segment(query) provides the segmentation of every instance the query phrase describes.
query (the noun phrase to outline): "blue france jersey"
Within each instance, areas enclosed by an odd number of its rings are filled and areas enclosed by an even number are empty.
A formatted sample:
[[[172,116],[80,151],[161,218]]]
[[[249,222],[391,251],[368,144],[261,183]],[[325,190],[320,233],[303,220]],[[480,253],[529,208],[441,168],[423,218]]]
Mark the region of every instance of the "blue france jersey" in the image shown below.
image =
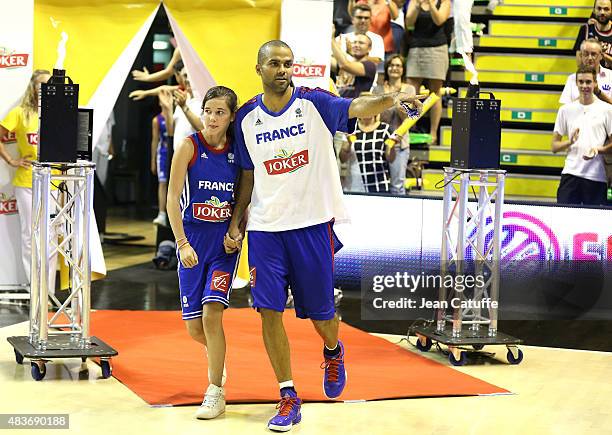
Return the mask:
[[[181,211],[184,223],[222,223],[229,224],[234,202],[233,194],[234,186],[238,173],[238,168],[234,162],[234,154],[233,145],[227,142],[223,149],[216,150],[207,144],[201,132],[197,132],[187,137],[194,145],[194,154],[189,164],[184,187],[180,202]]]

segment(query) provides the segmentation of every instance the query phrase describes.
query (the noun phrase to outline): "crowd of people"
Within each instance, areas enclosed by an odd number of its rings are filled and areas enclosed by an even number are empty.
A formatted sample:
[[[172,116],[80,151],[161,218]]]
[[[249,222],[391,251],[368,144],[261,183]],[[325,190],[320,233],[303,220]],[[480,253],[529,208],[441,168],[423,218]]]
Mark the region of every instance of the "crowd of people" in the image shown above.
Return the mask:
[[[423,85],[426,91],[441,96],[442,86],[447,77],[449,66],[449,49],[470,57],[473,45],[469,19],[473,2],[455,2],[452,6],[450,0],[380,0],[358,1],[334,1],[334,20],[335,30],[332,45],[331,72],[339,95],[349,98],[365,95],[399,91],[417,94]],[[410,134],[396,134],[397,130],[406,117],[406,112],[396,108],[385,112],[375,119],[360,119],[352,133],[336,137],[337,150],[343,187],[346,192],[380,192],[402,195],[406,193],[405,184],[410,151]],[[437,145],[443,100],[437,99],[430,109],[428,131],[431,145]],[[460,20],[452,27],[451,13],[465,17],[467,8],[467,20]]]
[[[424,84],[430,92],[439,96],[449,68],[449,51],[471,60],[473,43],[470,26],[470,16],[473,0],[335,1],[335,38],[332,42],[332,70],[340,96],[348,97],[399,90],[417,94]],[[608,187],[612,181],[612,159],[608,137],[612,137],[612,126],[605,123],[612,98],[612,53],[612,0],[595,0],[592,16],[578,31],[575,46],[578,72],[569,76],[560,98],[561,107],[554,129],[552,148],[553,153],[568,152],[558,191],[557,200],[561,204],[594,205],[608,204]],[[392,109],[379,117],[359,120],[353,132],[336,138],[343,188],[349,192],[385,192],[404,195],[406,170],[409,159],[409,135],[396,135],[395,131],[406,116],[404,112]],[[438,129],[442,111],[442,100],[437,100],[430,110],[429,123],[430,145],[438,143]],[[591,87],[593,100],[586,95]],[[593,80],[580,75],[591,75],[592,68]],[[569,137],[567,141],[561,140],[564,135]]]
[[[562,105],[558,112],[554,128],[551,148],[554,153],[563,152],[567,153],[557,193],[557,202],[563,204],[586,205],[596,206],[606,205],[608,186],[612,184],[612,72],[608,67],[612,65],[612,4],[610,0],[595,0],[592,17],[580,27],[574,47],[576,51],[577,71],[568,77],[559,101]]]

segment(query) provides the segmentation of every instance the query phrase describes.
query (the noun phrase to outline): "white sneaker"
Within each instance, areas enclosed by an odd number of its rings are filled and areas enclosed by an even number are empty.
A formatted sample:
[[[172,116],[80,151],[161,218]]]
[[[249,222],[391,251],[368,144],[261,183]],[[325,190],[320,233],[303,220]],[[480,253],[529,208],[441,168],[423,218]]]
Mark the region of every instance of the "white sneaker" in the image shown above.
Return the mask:
[[[202,404],[195,413],[195,417],[198,419],[212,419],[222,414],[225,410],[225,393],[223,387],[219,387],[213,384],[210,384],[205,394]]]
[[[159,212],[157,216],[152,222],[153,224],[161,226],[167,226],[167,217],[166,213],[162,212]]]

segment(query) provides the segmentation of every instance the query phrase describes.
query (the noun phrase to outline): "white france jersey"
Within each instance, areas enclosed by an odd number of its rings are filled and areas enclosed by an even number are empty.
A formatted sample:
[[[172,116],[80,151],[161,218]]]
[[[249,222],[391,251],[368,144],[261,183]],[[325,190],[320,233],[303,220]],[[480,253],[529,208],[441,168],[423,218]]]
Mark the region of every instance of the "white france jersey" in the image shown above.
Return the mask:
[[[282,231],[302,228],[335,220],[339,222],[348,221],[333,144],[333,136],[336,131],[349,131],[348,112],[352,100],[337,97],[321,89],[296,87],[288,104],[279,112],[272,112],[264,106],[261,93],[241,107],[237,113],[235,125],[235,152],[237,165],[244,169],[254,171],[254,184],[248,221],[247,230],[268,231]]]

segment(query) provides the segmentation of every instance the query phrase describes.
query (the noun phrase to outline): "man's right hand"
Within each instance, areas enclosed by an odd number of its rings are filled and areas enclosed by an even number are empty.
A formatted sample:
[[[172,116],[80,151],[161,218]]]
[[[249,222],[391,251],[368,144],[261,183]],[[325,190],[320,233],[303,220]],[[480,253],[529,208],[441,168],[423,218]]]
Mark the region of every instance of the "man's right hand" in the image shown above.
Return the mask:
[[[237,226],[231,224],[224,238],[224,246],[226,253],[230,254],[238,251],[241,247],[244,236],[243,234]]]

